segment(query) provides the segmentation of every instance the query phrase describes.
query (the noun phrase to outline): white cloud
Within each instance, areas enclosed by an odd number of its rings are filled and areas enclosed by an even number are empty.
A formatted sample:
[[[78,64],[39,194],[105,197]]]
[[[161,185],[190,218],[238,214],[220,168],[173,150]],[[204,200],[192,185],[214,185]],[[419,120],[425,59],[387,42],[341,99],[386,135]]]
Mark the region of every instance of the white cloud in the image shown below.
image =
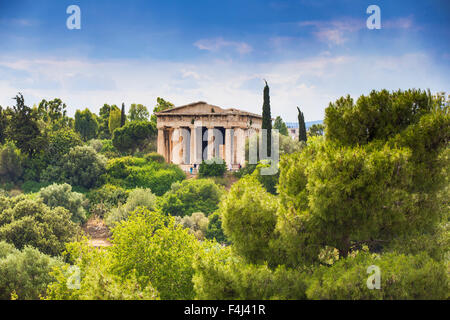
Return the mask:
[[[5,106],[13,104],[11,98],[19,91],[23,93],[27,104],[32,105],[43,99],[61,98],[70,107],[69,114],[73,115],[76,109],[88,107],[97,112],[104,103],[121,104],[141,103],[151,108],[156,104],[156,97],[162,97],[178,105],[202,100],[219,106],[240,108],[252,112],[261,113],[262,103],[263,79],[267,79],[270,87],[272,113],[275,117],[280,114],[285,121],[296,121],[297,114],[296,106],[302,107],[307,121],[322,119],[329,102],[347,94],[357,97],[362,94],[368,94],[370,90],[386,88],[392,90],[414,88],[429,88],[433,91],[448,91],[449,76],[447,72],[436,66],[426,54],[420,52],[395,56],[333,56],[325,54],[310,58],[278,62],[251,62],[243,63],[231,60],[205,60],[200,62],[182,63],[157,60],[106,60],[102,61],[66,59],[17,59],[0,56],[0,105]],[[1,73],[9,67],[7,76]]]
[[[245,54],[249,53],[253,50],[251,46],[244,42],[229,41],[222,39],[224,38],[218,37],[220,38],[204,39],[198,40],[193,44],[199,49],[213,52],[217,52],[224,48],[230,47],[237,51],[237,52],[241,54]]]

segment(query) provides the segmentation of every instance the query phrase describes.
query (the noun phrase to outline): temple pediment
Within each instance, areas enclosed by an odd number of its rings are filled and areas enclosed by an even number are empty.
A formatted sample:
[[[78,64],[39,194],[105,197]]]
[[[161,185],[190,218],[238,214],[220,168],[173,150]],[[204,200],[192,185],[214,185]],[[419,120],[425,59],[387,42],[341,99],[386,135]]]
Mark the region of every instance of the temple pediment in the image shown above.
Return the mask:
[[[254,114],[234,108],[225,109],[214,105],[209,104],[206,102],[200,101],[177,107],[175,107],[155,114],[158,115],[204,115],[227,114],[250,115],[254,117],[261,118],[261,115]]]

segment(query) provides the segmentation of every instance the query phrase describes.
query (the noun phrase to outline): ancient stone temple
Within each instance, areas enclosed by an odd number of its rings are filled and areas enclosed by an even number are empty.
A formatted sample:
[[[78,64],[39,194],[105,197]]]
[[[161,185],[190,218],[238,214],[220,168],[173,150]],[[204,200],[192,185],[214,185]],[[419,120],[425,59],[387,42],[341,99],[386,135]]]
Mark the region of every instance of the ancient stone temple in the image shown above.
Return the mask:
[[[262,116],[233,108],[225,109],[203,102],[196,102],[186,105],[177,107],[156,113],[158,134],[157,151],[164,156],[167,162],[177,164],[186,170],[195,164],[199,164],[204,160],[215,158],[222,158],[229,168],[230,163],[235,168],[245,163],[245,141],[247,137],[260,131],[262,124]]]

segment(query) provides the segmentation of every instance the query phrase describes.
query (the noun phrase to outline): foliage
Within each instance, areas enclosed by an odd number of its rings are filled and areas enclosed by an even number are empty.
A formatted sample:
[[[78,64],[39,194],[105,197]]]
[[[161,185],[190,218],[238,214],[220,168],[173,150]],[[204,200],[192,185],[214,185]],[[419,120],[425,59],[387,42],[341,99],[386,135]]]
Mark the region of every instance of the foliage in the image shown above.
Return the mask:
[[[113,105],[112,105],[109,112],[109,117],[108,126],[110,134],[112,135],[116,129],[121,127],[121,111],[117,106]]]
[[[418,300],[429,299],[448,299],[448,279],[445,266],[432,260],[424,252],[416,256],[390,253],[379,256],[367,253],[360,253],[355,256],[340,260],[330,267],[322,266],[315,271],[306,295],[311,299],[330,299],[335,300],[340,299],[365,300],[372,299],[395,300],[399,299],[403,300],[410,299]],[[369,290],[366,283],[369,276],[366,271],[371,264],[380,267],[381,277],[381,290]]]
[[[74,239],[78,229],[77,225],[71,221],[71,215],[69,211],[61,207],[51,209],[39,200],[26,199],[23,195],[9,200],[2,198],[0,201],[3,204],[4,208],[0,214],[0,239],[10,243],[14,244],[16,248],[21,249],[28,245],[33,246],[45,254],[58,255],[64,248],[64,244]]]
[[[46,182],[38,182],[30,180],[29,181],[25,181],[21,186],[22,191],[26,194],[39,192],[41,189],[42,188],[46,187],[50,184]]]
[[[103,148],[103,141],[99,139],[92,139],[88,141],[88,146],[92,147],[97,153],[101,152]]]
[[[307,140],[307,135],[305,121],[303,111],[302,113],[299,107],[297,107],[298,112],[298,116],[299,134],[299,141],[302,141],[306,142]]]
[[[79,134],[72,129],[67,127],[63,127],[63,128],[53,131],[49,134],[48,139],[48,147],[45,151],[45,163],[52,165],[59,165],[61,160],[65,154],[67,154],[71,148],[82,145],[82,141]]]
[[[120,151],[124,152],[126,151],[134,153],[136,149],[140,149],[151,139],[155,137],[156,133],[156,126],[152,122],[146,121],[136,121],[125,124],[123,127],[119,128],[114,131],[112,141],[114,146]]]
[[[99,125],[98,132],[98,138],[101,139],[111,139],[111,134],[109,130],[109,124],[110,112],[111,108],[117,108],[115,105],[111,106],[107,104],[105,104],[100,108],[98,120]]]
[[[174,106],[175,105],[168,101],[166,101],[162,98],[158,97],[157,99],[157,103],[153,110],[153,114],[151,116],[151,123],[152,121],[155,125],[156,127],[157,118],[155,114],[156,113],[173,108]]]
[[[200,250],[200,243],[187,230],[176,224],[174,218],[144,209],[138,209],[130,215],[129,219],[118,224],[113,230],[111,253],[113,258],[113,269],[118,275],[125,276],[134,272],[142,287],[150,283],[158,290],[162,299],[192,299],[194,295],[192,279],[194,272],[192,264],[195,258],[195,253]]]
[[[222,224],[225,235],[230,239],[237,254],[245,258],[248,262],[253,263],[261,262],[270,258],[271,246],[271,242],[276,236],[275,228],[277,221],[277,201],[275,197],[267,192],[258,181],[255,176],[245,176],[231,187],[229,192],[219,205],[219,212],[223,220]]]
[[[172,184],[185,178],[184,172],[176,165],[169,164],[150,161],[144,158],[132,157],[123,157],[109,160],[107,166],[107,178],[109,183],[129,189],[133,189],[138,187],[151,189],[154,194],[161,196],[170,189]]]
[[[20,152],[12,142],[10,142],[0,147],[0,181],[4,182],[8,181],[16,183],[18,182],[22,175],[24,170],[21,156]]]
[[[216,210],[218,207],[219,202],[224,192],[223,188],[217,185],[211,179],[190,179],[180,182],[174,183],[171,188],[161,199],[159,206],[164,214],[184,217],[182,216],[190,215],[195,212],[202,212],[208,215]]]
[[[86,219],[86,212],[83,204],[85,201],[84,195],[76,192],[72,192],[72,187],[68,184],[53,184],[40,190],[39,195],[43,202],[52,209],[58,207],[62,207],[68,210],[71,214],[71,220],[76,223],[83,223]]]
[[[282,266],[278,267],[274,270],[271,269],[266,265],[247,264],[238,257],[234,256],[230,247],[222,248],[217,245],[211,244],[209,250],[203,250],[194,263],[195,275],[193,280],[197,299],[236,300],[267,300],[278,299],[282,300],[297,299],[305,299],[307,284],[305,273],[294,269],[288,269]]]
[[[205,234],[206,239],[214,240],[220,243],[225,244],[229,244],[229,241],[225,235],[223,231],[222,224],[222,219],[218,211],[215,212],[209,215],[208,220],[209,220]]]
[[[54,278],[48,274],[53,268],[62,264],[61,259],[56,259],[42,253],[33,247],[27,246],[22,250],[17,250],[14,246],[2,241],[0,243],[0,300],[9,300],[13,291],[19,299],[26,300],[34,300],[38,299],[45,294],[47,286]]]
[[[119,204],[118,208],[113,208],[106,216],[105,221],[108,226],[113,227],[119,222],[128,218],[129,214],[139,207],[142,207],[152,211],[156,209],[156,196],[152,193],[150,189],[144,189],[138,188],[129,192],[127,200],[124,205]]]
[[[56,280],[48,285],[46,299],[51,300],[154,300],[159,299],[158,293],[149,282],[145,286],[141,286],[133,271],[122,277],[116,274],[112,270],[113,261],[112,263],[111,253],[107,250],[100,250],[90,247],[86,240],[82,242],[71,243],[67,245],[67,254],[74,263],[79,272],[79,274],[67,264],[54,269],[51,274]],[[69,288],[67,283],[71,283],[76,288]],[[78,281],[77,276],[79,276],[79,283]]]
[[[308,130],[308,137],[318,136],[322,136],[323,135],[325,130],[325,126],[322,124],[313,124]]]
[[[176,216],[176,221],[185,228],[187,228],[191,234],[192,234],[199,240],[204,240],[209,221],[207,217],[201,212],[195,212],[188,216],[180,217]]]
[[[43,137],[38,125],[38,118],[36,112],[29,107],[25,105],[23,96],[20,92],[14,99],[16,100],[16,105],[6,110],[9,118],[6,133],[7,138],[15,143],[15,144],[22,152],[30,157],[44,149],[45,149],[47,142],[44,136]]]
[[[288,129],[286,125],[280,116],[277,116],[274,122],[273,129],[277,129],[281,135],[288,136]]]
[[[150,115],[148,111],[147,107],[141,104],[131,104],[128,114],[128,120],[131,121],[148,121]]]
[[[71,149],[68,154],[64,156],[62,163],[62,168],[65,178],[69,184],[89,188],[98,186],[101,182],[100,176],[106,172],[106,160],[103,155],[98,154],[92,147],[84,146],[78,146]]]
[[[90,191],[88,195],[89,202],[91,207],[99,204],[103,204],[109,209],[110,209],[126,202],[128,197],[129,191],[126,190],[120,187],[109,184],[106,184],[101,187],[97,189]]]
[[[55,98],[54,100],[48,101],[44,99],[40,102],[37,111],[38,117],[43,121],[44,121],[51,131],[56,131],[62,128],[66,127],[70,127],[70,119],[67,115],[67,107],[65,103],[63,103],[61,99]]]
[[[222,177],[225,173],[227,170],[226,162],[221,159],[215,158],[208,160],[201,161],[203,162],[199,165],[199,170],[198,170],[200,178],[201,177]]]
[[[267,146],[267,150],[266,155],[269,156],[271,155],[272,137],[271,135],[272,131],[271,132],[272,126],[272,122],[270,106],[270,100],[269,87],[267,83],[267,81],[265,81],[265,86],[263,91],[262,124],[262,128],[263,130],[267,130],[267,137],[266,135],[267,142],[263,137],[263,143],[261,144]]]
[[[428,113],[435,108],[440,108],[440,101],[432,99],[431,94],[420,90],[413,90],[390,92],[386,90],[378,91],[373,90],[367,97],[363,95],[355,102],[350,96],[342,97],[329,105],[325,112],[325,118],[324,122],[327,128],[326,137],[331,140],[336,140],[345,145],[361,145],[379,139],[386,140],[394,136],[404,130],[410,125],[418,122],[422,116]]]
[[[145,155],[145,159],[148,161],[161,163],[165,163],[165,158],[161,154],[154,152],[152,152]]]
[[[80,134],[84,141],[87,141],[96,137],[98,130],[98,123],[95,116],[87,107],[84,111],[77,110],[75,114],[75,120],[74,127],[76,131]]]
[[[123,127],[125,125],[126,121],[125,106],[125,105],[126,104],[122,103],[121,116],[120,123],[120,127]]]

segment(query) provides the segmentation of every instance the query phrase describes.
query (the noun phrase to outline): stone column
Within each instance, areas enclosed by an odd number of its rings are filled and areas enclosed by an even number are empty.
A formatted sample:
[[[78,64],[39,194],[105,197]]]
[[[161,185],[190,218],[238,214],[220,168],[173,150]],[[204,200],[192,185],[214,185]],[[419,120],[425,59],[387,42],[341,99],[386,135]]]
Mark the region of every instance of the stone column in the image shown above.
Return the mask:
[[[230,128],[226,128],[225,131],[225,160],[227,167],[228,168],[231,164],[232,166],[232,129]]]
[[[195,163],[197,163],[196,146],[196,139],[195,141],[196,135],[196,130],[194,126],[190,126],[190,163],[191,165]]]
[[[177,164],[181,164],[182,158],[182,154],[181,156],[182,150],[182,146],[180,142],[181,135],[180,128],[174,128],[172,136],[172,140],[173,144],[171,155],[172,155],[172,163]]]
[[[237,136],[236,155],[237,160],[237,164],[241,164],[243,167],[245,164],[245,142],[246,130],[245,130],[241,128],[237,128],[235,131]]]
[[[164,156],[166,158],[166,154],[164,136],[164,131],[161,127],[161,129],[158,129],[157,144],[157,153]],[[166,159],[166,161],[170,160],[168,159]]]
[[[214,128],[212,127],[208,127],[208,141],[207,158],[208,160],[212,159],[214,156]]]

